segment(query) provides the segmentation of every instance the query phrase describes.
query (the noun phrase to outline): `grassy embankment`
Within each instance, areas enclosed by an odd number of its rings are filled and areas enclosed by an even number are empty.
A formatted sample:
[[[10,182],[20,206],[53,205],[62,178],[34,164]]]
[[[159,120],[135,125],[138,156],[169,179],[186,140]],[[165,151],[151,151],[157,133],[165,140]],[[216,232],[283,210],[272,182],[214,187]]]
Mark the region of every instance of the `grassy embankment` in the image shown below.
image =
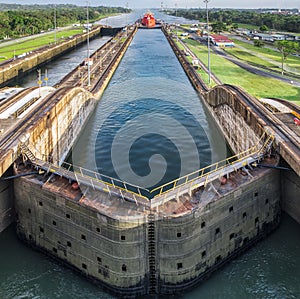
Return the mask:
[[[0,62],[14,57],[19,55],[25,52],[29,52],[44,46],[54,44],[54,31],[46,32],[46,33],[39,36],[34,36],[29,40],[14,43],[10,45],[0,44]],[[68,38],[77,34],[83,33],[84,27],[77,27],[75,28],[71,28],[61,29],[56,32],[56,41],[61,42]],[[91,20],[89,21],[93,22],[98,21],[105,18],[113,16],[118,15],[118,13],[113,13],[109,14],[105,14],[107,13],[98,15],[97,19]]]
[[[237,46],[233,48],[227,48],[226,52],[238,58],[247,62],[247,63],[262,67],[266,67],[281,72],[281,53],[275,50],[268,48],[260,48],[256,47],[252,44],[235,39],[232,39]],[[300,75],[300,57],[289,55],[284,62],[284,68],[291,73],[294,73]]]
[[[211,52],[210,59],[211,71],[224,83],[239,86],[252,95],[258,98],[272,97],[285,99],[296,103],[300,106],[300,88],[291,85],[275,79],[260,76],[250,73],[224,58]],[[199,44],[199,42],[189,39],[184,40],[189,47],[207,67],[207,47],[203,45]],[[199,74],[201,75],[205,82],[207,82],[207,75],[201,70],[199,70]],[[267,63],[262,60],[263,66]]]
[[[0,61],[12,58],[21,54],[25,52],[29,52],[44,46],[49,45],[54,43],[54,31],[48,32],[50,33],[34,36],[30,39],[22,41],[7,45],[3,44],[2,46],[0,43]],[[56,33],[56,38],[57,42],[61,42],[66,39],[70,37],[83,32],[83,28],[79,28],[69,29],[58,31]]]

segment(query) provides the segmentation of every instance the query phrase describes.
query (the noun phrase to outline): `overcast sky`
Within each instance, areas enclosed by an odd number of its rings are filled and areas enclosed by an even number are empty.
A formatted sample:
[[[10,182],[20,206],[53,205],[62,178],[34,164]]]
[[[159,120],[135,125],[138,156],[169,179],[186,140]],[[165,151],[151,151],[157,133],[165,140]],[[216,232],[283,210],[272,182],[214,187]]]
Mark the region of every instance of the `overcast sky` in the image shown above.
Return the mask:
[[[127,3],[129,8],[160,8],[162,3],[164,8],[169,8],[177,6],[179,8],[199,7],[204,8],[205,6],[203,0],[89,0],[89,5],[94,6],[119,6],[126,7]],[[231,0],[210,0],[208,4],[209,7],[232,8],[296,8],[300,9],[300,0]],[[45,0],[41,1],[35,0],[0,0],[0,3],[9,3],[32,4],[45,4],[49,3],[62,4],[71,3],[69,4],[84,5],[87,3],[87,0]]]

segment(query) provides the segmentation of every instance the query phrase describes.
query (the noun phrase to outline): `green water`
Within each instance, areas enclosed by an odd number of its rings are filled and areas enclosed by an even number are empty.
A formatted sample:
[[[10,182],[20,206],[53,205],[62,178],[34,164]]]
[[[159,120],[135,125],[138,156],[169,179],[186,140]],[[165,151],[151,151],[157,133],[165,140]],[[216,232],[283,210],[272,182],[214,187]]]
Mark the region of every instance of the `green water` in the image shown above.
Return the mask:
[[[251,298],[256,299],[295,299],[300,298],[300,225],[288,216],[283,214],[282,224],[274,233],[241,256],[214,274],[206,281],[193,290],[174,298],[194,299],[198,298],[221,299],[246,299]],[[27,247],[17,239],[13,225],[0,234],[0,299],[53,299],[57,298],[66,299],[88,298],[92,299],[115,298],[76,273],[48,257]]]

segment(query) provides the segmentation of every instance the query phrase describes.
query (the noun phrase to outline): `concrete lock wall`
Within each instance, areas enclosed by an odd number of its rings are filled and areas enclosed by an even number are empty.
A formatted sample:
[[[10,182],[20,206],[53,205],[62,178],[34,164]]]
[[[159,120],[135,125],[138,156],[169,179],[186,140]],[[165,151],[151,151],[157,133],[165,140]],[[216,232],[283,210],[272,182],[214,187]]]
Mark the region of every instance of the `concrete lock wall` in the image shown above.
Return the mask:
[[[158,235],[159,267],[161,290],[164,293],[172,293],[174,290],[181,291],[192,286],[205,277],[212,269],[232,255],[238,252],[241,247],[251,243],[251,241],[261,237],[266,231],[267,226],[273,227],[274,218],[276,219],[280,209],[279,205],[280,197],[279,172],[272,171],[265,176],[250,183],[242,186],[218,200],[208,205],[202,210],[198,210],[184,217],[172,218],[166,219],[158,223]]]
[[[263,120],[258,117],[251,108],[247,107],[233,94],[227,90],[223,85],[215,88],[205,96],[204,102],[223,133],[227,141],[233,152],[238,153],[244,151],[252,146],[256,145],[264,131]],[[282,171],[280,184],[282,188],[282,209],[292,217],[300,224],[300,210],[299,206],[300,182],[300,177],[292,169],[289,171]],[[292,168],[288,165],[298,165],[298,161],[295,156],[291,154],[289,150],[287,150],[289,144],[287,144],[282,140],[279,147],[276,143],[275,147],[277,151],[283,158],[287,163],[287,167]]]
[[[248,149],[257,144],[264,131],[262,124],[258,120],[258,116],[238,98],[238,97],[223,86],[218,86],[213,89],[204,96],[204,102],[224,135],[229,145],[234,153],[240,153]]]
[[[26,143],[28,147],[35,156],[40,159],[50,161],[56,164],[64,159],[70,151],[75,141],[95,106],[96,102],[92,94],[81,88],[69,88],[69,92],[63,92],[63,97],[59,97],[60,89],[53,93],[57,94],[58,100],[53,106],[42,112],[36,121],[23,135],[27,138],[21,140]],[[0,182],[0,233],[14,221],[13,194],[14,194],[11,180]],[[16,143],[15,148],[8,151],[3,154],[3,161],[6,162],[2,165],[3,169],[8,169],[2,177],[12,175],[11,165],[13,164],[17,157],[18,152]]]
[[[28,146],[34,155],[39,158],[44,160],[45,158],[55,163],[65,158],[74,143],[95,105],[96,101],[92,94],[81,88],[69,88],[68,92],[65,92],[55,105],[48,110],[43,112],[43,114],[37,121],[32,129],[29,133]],[[59,93],[59,90],[55,92]]]
[[[21,76],[25,73],[37,67],[42,64],[52,60],[56,57],[61,55],[86,41],[87,37],[87,33],[78,35],[65,41],[62,43],[52,46],[46,46],[43,48],[36,50],[29,54],[25,57],[19,60],[11,61],[9,64],[5,65],[0,68],[0,86],[3,86],[5,82],[7,82],[19,76]],[[90,31],[90,38],[93,38],[101,33],[101,27],[98,27]]]
[[[113,219],[93,209],[80,205],[78,200],[73,201],[58,192],[54,193],[43,190],[37,180],[34,184],[24,179],[17,179],[15,185],[15,204],[17,213],[18,233],[30,243],[41,248],[52,255],[70,264],[86,275],[99,280],[108,288],[118,292],[132,292],[143,293],[143,281],[147,267],[145,263],[146,259],[145,244],[145,222],[143,218],[128,222]]]
[[[300,224],[300,178],[294,171],[290,170],[288,171],[281,171],[281,191],[284,196],[282,203],[282,207],[284,211],[285,211]]]
[[[0,181],[0,232],[1,232],[13,222],[14,218],[14,214],[13,193],[13,184],[12,180],[3,180],[5,181]],[[11,175],[12,175],[12,170],[11,168],[1,177],[4,178]]]
[[[149,250],[147,214],[124,221],[119,217],[117,209],[114,218],[108,216],[100,211],[81,204],[82,194],[69,198],[63,190],[70,188],[69,181],[59,188],[53,187],[51,192],[44,187],[42,182],[38,179],[23,177],[15,180],[15,203],[18,222],[18,234],[30,244],[43,250],[65,262],[78,270],[84,275],[101,282],[108,289],[120,294],[133,295],[139,295],[149,293]],[[202,208],[182,215],[165,217],[155,222],[156,250],[154,259],[156,266],[159,293],[172,293],[179,292],[191,287],[236,254],[241,250],[261,238],[278,224],[280,192],[279,177],[278,171],[269,170],[266,175],[255,179]]]

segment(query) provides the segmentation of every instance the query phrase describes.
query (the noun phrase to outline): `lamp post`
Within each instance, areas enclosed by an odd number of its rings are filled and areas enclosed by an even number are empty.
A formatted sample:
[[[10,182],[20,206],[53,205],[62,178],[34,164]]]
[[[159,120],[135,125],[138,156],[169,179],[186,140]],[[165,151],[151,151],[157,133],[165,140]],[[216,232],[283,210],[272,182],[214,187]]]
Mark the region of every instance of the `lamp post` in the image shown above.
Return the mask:
[[[128,26],[129,28],[128,23],[128,2],[126,2],[126,37],[128,34]]]
[[[203,0],[204,4],[205,2],[206,8],[206,14],[207,30],[207,40],[208,56],[208,84],[212,83],[211,82],[211,77],[210,60],[210,45],[209,30],[209,26],[208,9],[208,2],[211,0]]]
[[[175,3],[175,8],[176,14],[175,12],[176,16],[176,21],[175,20],[176,31],[176,39],[178,43],[178,31],[177,22],[176,24],[177,20],[177,3]]]
[[[89,37],[89,29],[90,31],[89,26],[89,1],[87,0],[87,6],[86,10],[87,16],[87,61],[88,77],[88,86],[92,85],[90,83],[90,54]]]
[[[54,6],[54,42],[56,45],[57,39],[56,33],[57,27],[56,23],[57,21],[56,18],[57,20],[56,13],[56,3]]]

